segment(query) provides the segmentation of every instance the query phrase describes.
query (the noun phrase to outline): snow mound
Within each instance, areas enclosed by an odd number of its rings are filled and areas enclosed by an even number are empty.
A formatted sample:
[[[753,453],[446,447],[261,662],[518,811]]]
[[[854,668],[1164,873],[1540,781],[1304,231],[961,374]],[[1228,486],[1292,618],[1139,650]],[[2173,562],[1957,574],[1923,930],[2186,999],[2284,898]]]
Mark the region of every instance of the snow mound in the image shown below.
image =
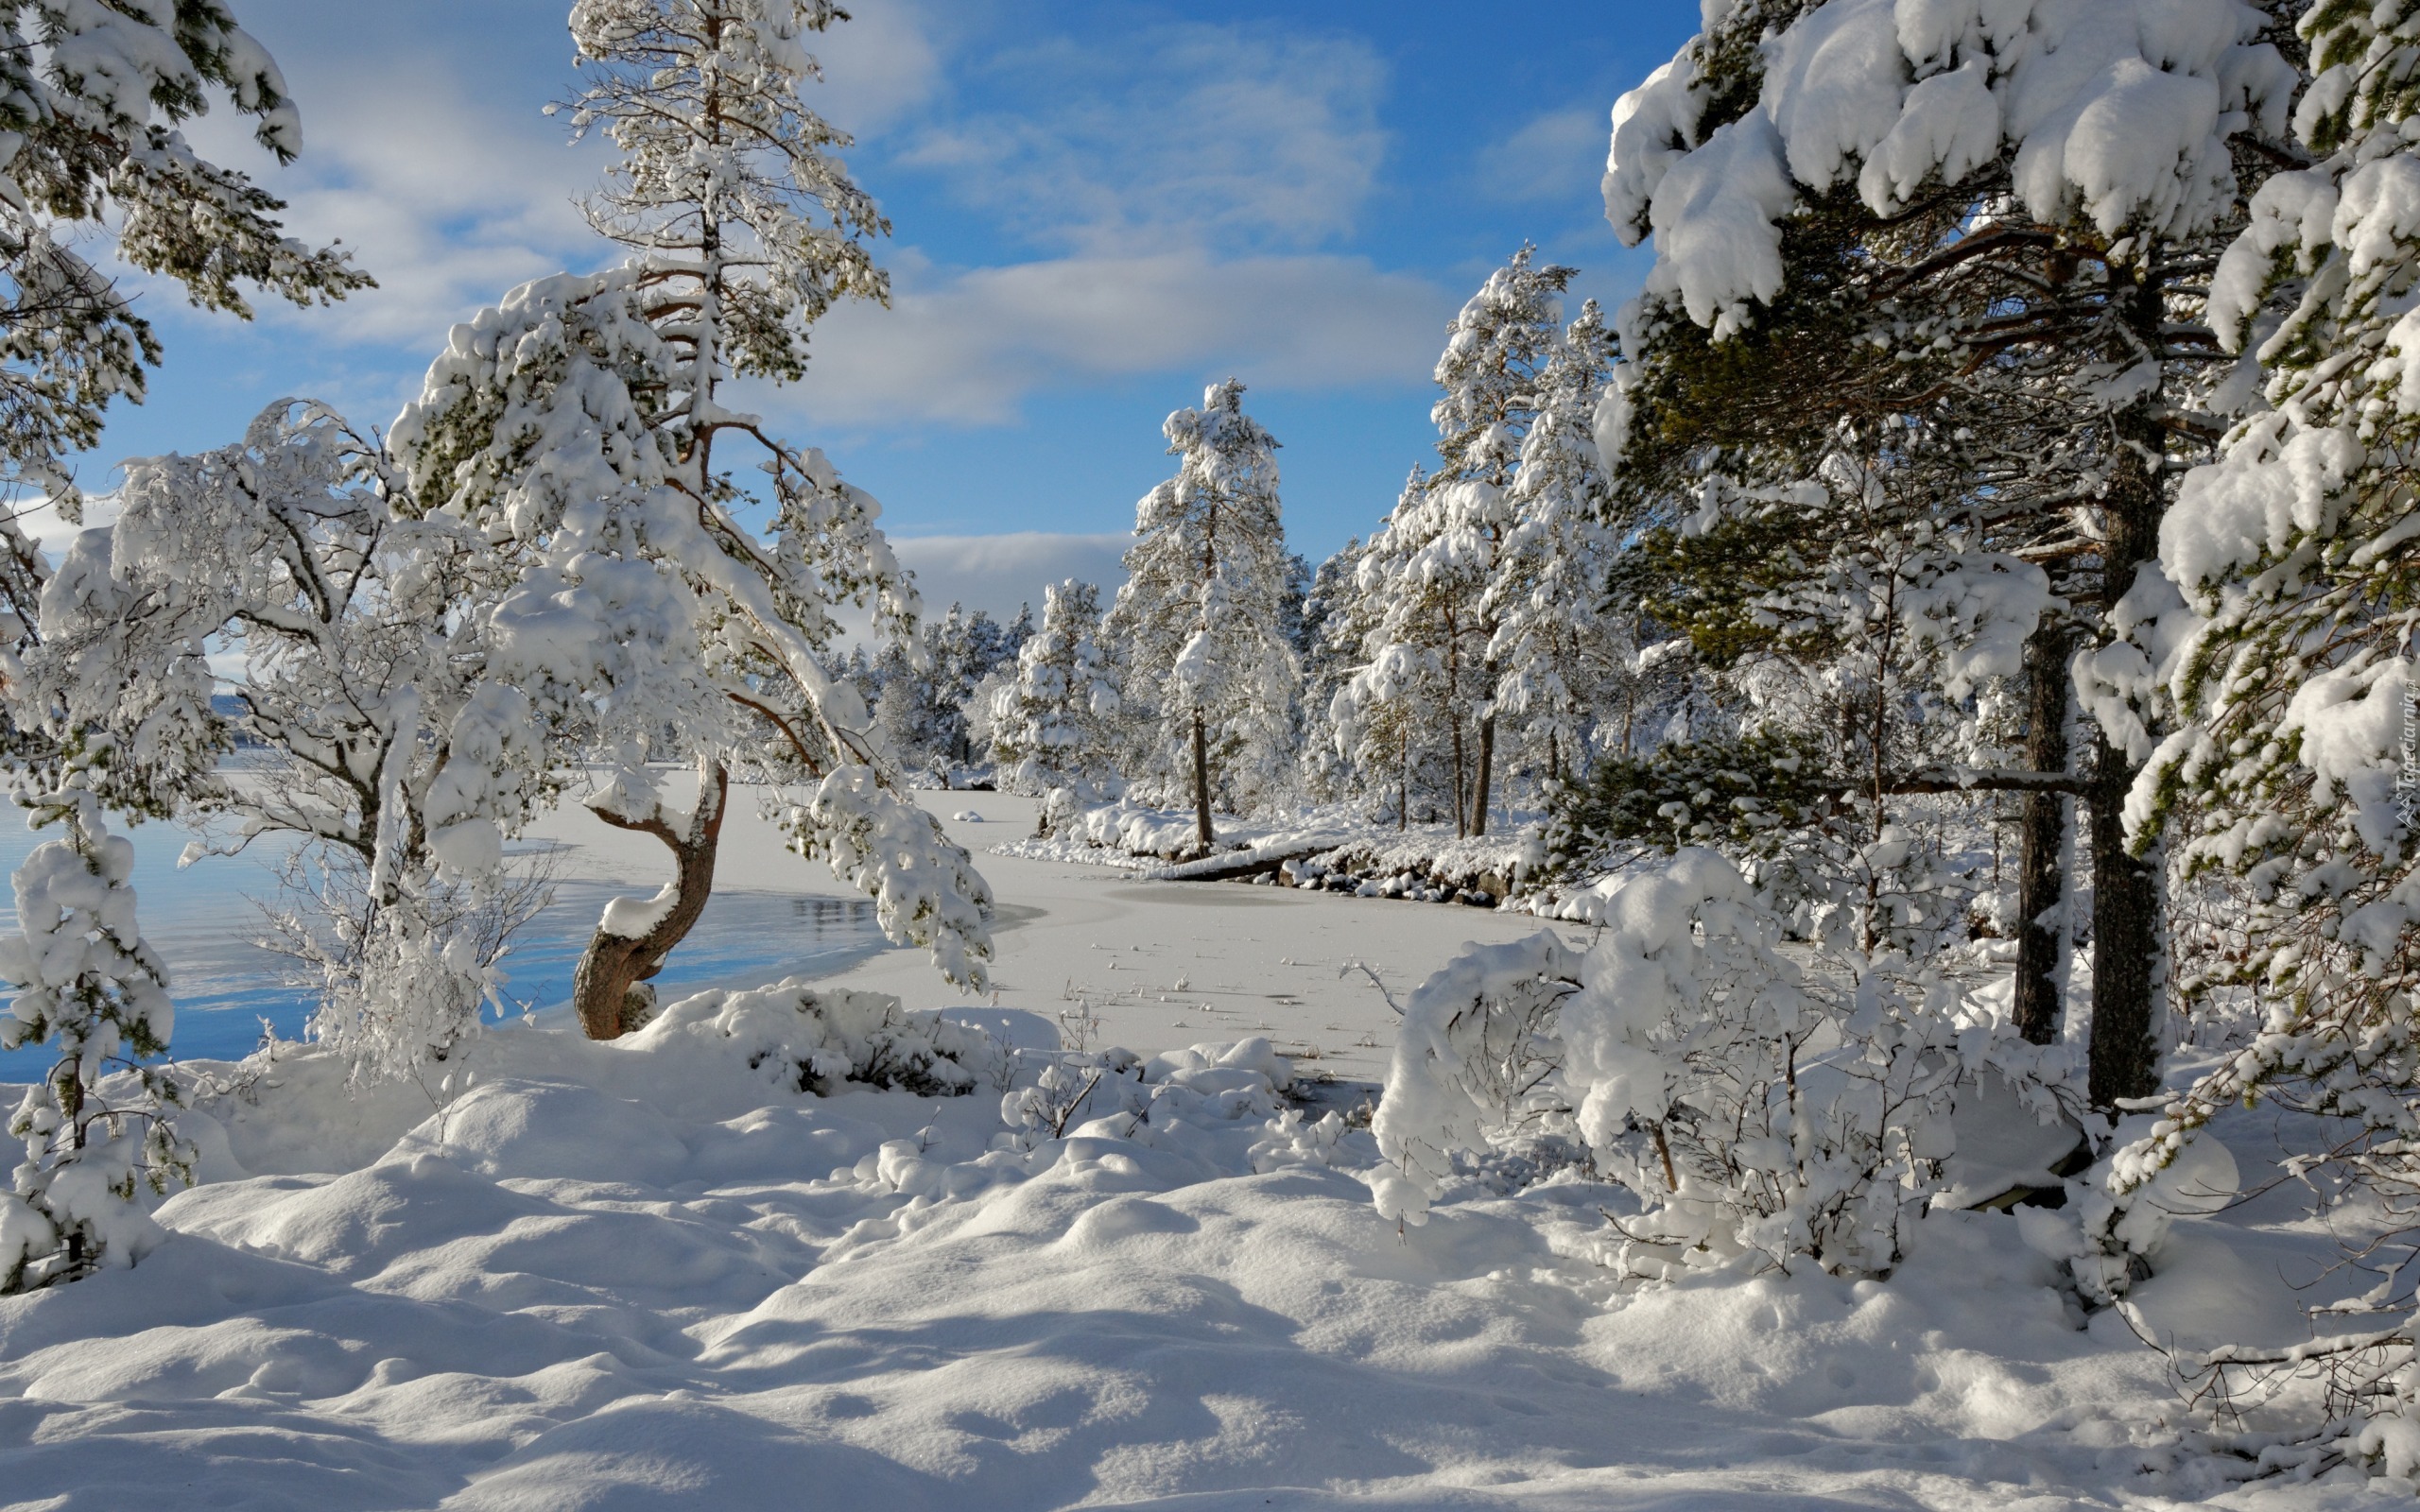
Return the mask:
[[[354,1105],[333,1055],[287,1049],[252,1087],[192,1113],[216,1177],[158,1211],[168,1238],[135,1268],[0,1302],[0,1475],[12,1501],[77,1510],[164,1502],[331,1508],[789,1505],[809,1486],[819,1504],[1028,1510],[1080,1504],[1470,1506],[2001,1504],[2014,1485],[2049,1505],[2210,1497],[2226,1478],[2156,1423],[2174,1407],[2162,1359],[2121,1330],[2081,1330],[2056,1261],[2027,1246],[2004,1213],[1935,1213],[1887,1285],[1807,1272],[1627,1289],[1602,1262],[1603,1214],[1629,1198],[1575,1166],[1508,1181],[1503,1166],[1448,1174],[1420,1228],[1391,1223],[1368,1200],[1379,1153],[1369,1132],[1284,1104],[1295,1069],[1263,1040],[1205,1043],[1150,1057],[1030,1045],[1005,1062],[1017,1093],[1063,1070],[1093,1085],[1062,1133],[1003,1125],[995,1101],[839,1083],[819,1097],[789,1080],[803,1050],[951,1022],[787,985],[753,993],[701,993],[611,1045],[523,1029],[482,1037],[472,1089],[441,1108],[390,1087]],[[2180,1332],[2213,1306],[2265,1301],[2263,1267],[2182,1246],[2145,1302]]]
[[[794,1091],[829,1094],[846,1081],[938,1096],[963,1093],[998,1069],[1009,1048],[969,1024],[935,1014],[904,1014],[898,999],[886,994],[810,987],[805,978],[793,978],[764,988],[700,993],[666,1007],[631,1038],[631,1048],[642,1053],[735,1048],[751,1070],[760,1070]]]

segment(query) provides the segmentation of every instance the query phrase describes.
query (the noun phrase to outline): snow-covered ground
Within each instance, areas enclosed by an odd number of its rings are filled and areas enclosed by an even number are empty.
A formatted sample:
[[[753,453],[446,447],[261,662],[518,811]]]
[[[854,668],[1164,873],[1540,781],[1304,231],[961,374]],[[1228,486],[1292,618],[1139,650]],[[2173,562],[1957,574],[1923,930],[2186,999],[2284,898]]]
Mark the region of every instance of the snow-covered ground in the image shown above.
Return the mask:
[[[610,1046],[535,1027],[494,1031],[477,1046],[474,1085],[441,1111],[409,1087],[348,1100],[325,1057],[297,1053],[188,1122],[204,1145],[203,1182],[160,1210],[171,1237],[136,1268],[0,1302],[0,1507],[46,1509],[183,1504],[306,1508],[655,1506],[1025,1509],[1064,1506],[1820,1509],[2313,1508],[2409,1504],[2410,1491],[2337,1471],[2328,1483],[2233,1483],[2246,1462],[2212,1452],[2151,1350],[2112,1313],[2085,1325],[2006,1214],[1936,1214],[1888,1282],[1777,1276],[1624,1291],[1599,1260],[1611,1188],[1574,1178],[1466,1180],[1415,1229],[1382,1222],[1358,1174],[1377,1159],[1368,1134],[1278,1112],[1259,1053],[1137,1068],[1159,1091],[1149,1120],[1111,1115],[1059,1139],[1006,1131],[995,1082],[961,1097],[798,1093],[790,1063],[668,1021]],[[1215,885],[1140,884],[1094,868],[980,856],[1004,905],[999,1002],[963,1005],[964,1019],[1037,1048],[1080,998],[1102,1020],[1098,1040],[1147,1052],[1261,1035],[1324,1052],[1298,1069],[1374,1074],[1392,1017],[1366,978],[1338,979],[1339,962],[1360,956],[1401,990],[1460,946],[1538,927],[1483,911]],[[2295,1327],[2279,1280],[2320,1253],[2285,1193],[2196,1228],[2210,1242],[2136,1293],[2139,1320],[2187,1338],[2218,1317],[2236,1338]],[[725,876],[756,886],[831,887],[752,824],[735,828]],[[918,954],[887,952],[838,979],[930,1008],[950,1001]],[[929,795],[962,841],[1025,833],[1028,811],[997,795]],[[654,884],[651,855],[572,816],[577,872]],[[2231,1131],[2250,1174],[2259,1124]]]
[[[989,792],[929,792],[917,795],[973,854],[1002,905],[994,926],[997,1001],[1050,1018],[1098,1016],[1097,1042],[1151,1052],[1204,1040],[1267,1036],[1312,1073],[1324,1070],[1341,1081],[1382,1080],[1395,1017],[1378,988],[1346,963],[1365,963],[1399,1000],[1468,941],[1493,942],[1526,936],[1537,921],[1474,908],[1350,898],[1222,883],[1145,883],[1106,866],[994,853],[991,848],[1024,840],[1033,833],[1037,800]],[[719,874],[727,885],[845,899],[827,870],[784,851],[779,833],[757,818],[752,799],[735,796]],[[559,812],[537,834],[567,846],[567,875],[615,879],[652,891],[666,870],[660,843],[607,827],[582,812]],[[942,982],[921,951],[892,949],[829,979],[838,986],[893,993],[912,1009],[977,1004]]]

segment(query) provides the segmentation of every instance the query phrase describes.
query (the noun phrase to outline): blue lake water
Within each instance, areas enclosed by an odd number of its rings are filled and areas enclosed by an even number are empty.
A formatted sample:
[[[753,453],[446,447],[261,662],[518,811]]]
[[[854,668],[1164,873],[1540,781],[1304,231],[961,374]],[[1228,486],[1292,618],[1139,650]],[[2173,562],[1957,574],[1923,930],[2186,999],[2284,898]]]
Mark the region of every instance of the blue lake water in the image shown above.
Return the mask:
[[[276,853],[206,857],[181,870],[175,863],[193,832],[151,822],[127,831],[137,850],[134,882],[142,930],[171,969],[170,989],[178,1009],[172,1052],[180,1058],[238,1058],[261,1043],[264,1022],[282,1038],[298,1038],[317,1003],[310,990],[288,980],[293,965],[255,943],[263,932],[260,902],[277,901]],[[754,986],[787,975],[835,973],[886,947],[868,900],[717,890],[688,937],[672,953],[655,984],[665,1001],[707,988]],[[507,994],[517,1005],[543,1011],[568,1004],[575,964],[609,898],[652,890],[571,880],[558,884],[552,904],[524,927],[503,963]],[[0,804],[0,877],[12,871],[33,846],[52,835],[26,831],[12,810]],[[37,1080],[53,1061],[43,1046],[0,1053],[0,1083]],[[0,928],[14,929],[13,893],[0,885]]]

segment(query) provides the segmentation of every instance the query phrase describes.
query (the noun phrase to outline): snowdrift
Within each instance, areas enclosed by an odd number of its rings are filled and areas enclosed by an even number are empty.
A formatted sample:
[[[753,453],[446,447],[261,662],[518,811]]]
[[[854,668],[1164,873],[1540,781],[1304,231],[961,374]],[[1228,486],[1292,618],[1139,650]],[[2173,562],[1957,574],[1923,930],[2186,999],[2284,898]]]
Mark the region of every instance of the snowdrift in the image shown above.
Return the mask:
[[[12,1505],[107,1508],[165,1500],[296,1508],[710,1506],[822,1505],[1006,1509],[1075,1505],[1533,1507],[2128,1505],[2221,1492],[2246,1464],[2204,1452],[2152,1352],[2107,1313],[2083,1328],[2058,1270],[2003,1213],[1935,1213],[1889,1283],[1785,1275],[1627,1290],[1603,1262],[1604,1211],[1628,1199],[1578,1166],[1481,1160],[1447,1178],[1421,1228],[1387,1222],[1371,1203],[1378,1152],[1369,1133],[1288,1103],[1292,1068],[1257,1040],[1151,1056],[1063,1051],[1046,1020],[1008,1010],[903,1014],[890,1000],[789,985],[698,996],[612,1044],[516,1028],[484,1037],[443,1106],[409,1085],[351,1098],[335,1057],[288,1049],[189,1116],[205,1179],[159,1209],[165,1238],[133,1268],[0,1302],[0,1479]],[[2138,1294],[2141,1315],[2190,1319],[2268,1297],[2278,1241],[2241,1235]],[[2238,1505],[2292,1504],[2250,1487]]]

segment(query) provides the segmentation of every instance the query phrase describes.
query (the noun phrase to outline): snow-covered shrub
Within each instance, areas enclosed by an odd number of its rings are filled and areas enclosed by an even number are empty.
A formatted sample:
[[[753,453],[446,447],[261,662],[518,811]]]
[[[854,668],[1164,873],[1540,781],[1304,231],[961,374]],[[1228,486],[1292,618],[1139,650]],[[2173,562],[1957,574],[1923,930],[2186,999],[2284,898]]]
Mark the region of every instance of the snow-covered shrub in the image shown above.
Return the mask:
[[[1159,807],[1130,795],[1106,802],[1083,807],[1081,788],[1058,789],[1046,803],[1046,819],[1053,835],[1067,841],[1132,855],[1178,859],[1200,850],[1194,814],[1189,811]],[[1062,807],[1057,793],[1068,795]]]
[[[1069,825],[1090,812],[1116,803],[1124,796],[1123,784],[1114,779],[1102,785],[1082,782],[1050,787],[1043,795],[1037,816],[1036,836],[1056,836],[1066,833]],[[1011,782],[1017,781],[1020,774],[1011,774]]]
[[[1253,1172],[1264,1173],[1292,1166],[1335,1166],[1347,1157],[1341,1143],[1351,1130],[1342,1115],[1333,1110],[1315,1120],[1307,1119],[1300,1109],[1287,1108],[1269,1124],[1262,1138],[1254,1143],[1248,1155]]]
[[[481,1029],[482,1009],[507,1010],[501,964],[519,930],[552,901],[554,872],[545,853],[469,883],[420,878],[422,885],[383,903],[369,887],[369,869],[354,852],[332,847],[295,853],[279,869],[286,904],[267,909],[264,947],[288,959],[288,982],[314,992],[320,1004],[305,1025],[305,1035],[346,1059],[349,1086],[356,1091],[378,1082],[408,1080],[435,1097],[450,1090],[461,1053]]]
[[[1002,1098],[1002,1119],[1022,1143],[1031,1144],[1090,1131],[1129,1138],[1139,1127],[1168,1128],[1179,1123],[1201,1125],[1278,1117],[1284,1108],[1283,1095],[1293,1084],[1293,1065],[1264,1038],[1254,1037],[1232,1043],[1204,1043],[1144,1059],[1125,1048],[1062,1053],[1045,1066],[1033,1084],[1012,1090]]]
[[[1097,1052],[1075,1052],[1061,1057],[1045,1065],[1032,1084],[1004,1093],[1001,1109],[1002,1122],[1024,1142],[1034,1143],[1062,1137],[1098,1120],[1128,1116],[1139,1117],[1149,1103],[1141,1058],[1118,1046]]]
[[[191,1177],[196,1152],[178,1138],[168,1119],[179,1090],[154,1061],[167,1051],[175,1019],[164,964],[140,935],[131,876],[132,843],[108,832],[98,800],[88,791],[70,786],[27,800],[36,827],[62,824],[66,834],[35,847],[13,875],[18,933],[0,941],[0,976],[17,990],[0,1028],[0,1050],[46,1045],[57,1058],[41,1083],[29,1089],[7,1125],[25,1152],[0,1199],[0,1294],[76,1278],[102,1264],[129,1264],[160,1235],[142,1201]]]
[[[829,1096],[848,1083],[905,1091],[923,1096],[954,1096],[970,1092],[990,1078],[1004,1053],[998,1043],[980,1030],[934,1013],[904,1013],[898,999],[887,994],[818,987],[800,977],[758,988],[702,992],[667,1005],[624,1043],[634,1051],[659,1050],[683,1042],[723,1043],[786,1090]]]
[[[307,1035],[347,1059],[353,1086],[387,1079],[423,1082],[437,1064],[453,1060],[478,1031],[481,1007],[492,1003],[503,1007],[494,963],[480,961],[474,940],[458,933],[448,939],[430,929],[418,909],[407,905],[377,912],[366,922],[339,918],[330,937],[305,933],[298,920],[286,935],[320,971],[321,1001],[305,1026]]]
[[[1423,985],[1410,1000],[1373,1131],[1392,1166],[1372,1183],[1381,1212],[1415,1225],[1453,1174],[1455,1159],[1512,1134],[1574,1138],[1644,1209],[1621,1224],[1621,1263],[1638,1274],[1664,1275],[1748,1254],[1785,1269],[1809,1260],[1834,1273],[1875,1274],[1890,1270],[1955,1147],[1948,1114],[1966,1071],[1989,1061],[1997,1027],[1964,1012],[1947,983],[1892,955],[1873,962],[1845,993],[1816,990],[1779,951],[1780,922],[1730,862],[1711,850],[1687,847],[1601,897],[1599,938],[1582,953],[1552,934],[1468,951]]]

